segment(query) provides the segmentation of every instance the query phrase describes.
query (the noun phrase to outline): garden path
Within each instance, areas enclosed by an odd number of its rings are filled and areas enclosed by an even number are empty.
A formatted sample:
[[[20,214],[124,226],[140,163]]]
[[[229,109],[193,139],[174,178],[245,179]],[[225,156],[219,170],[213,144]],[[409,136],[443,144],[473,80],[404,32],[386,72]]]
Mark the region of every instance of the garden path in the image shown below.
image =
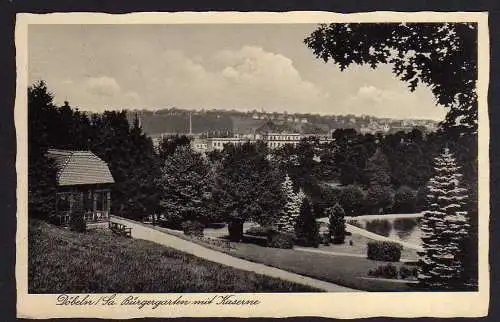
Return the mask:
[[[227,254],[204,247],[194,243],[160,231],[144,226],[139,223],[119,217],[113,216],[111,220],[126,225],[132,229],[132,238],[148,240],[207,260],[240,269],[253,272],[264,275],[317,288],[329,292],[355,292],[359,290],[352,289],[331,283],[315,279],[276,268],[234,257]]]

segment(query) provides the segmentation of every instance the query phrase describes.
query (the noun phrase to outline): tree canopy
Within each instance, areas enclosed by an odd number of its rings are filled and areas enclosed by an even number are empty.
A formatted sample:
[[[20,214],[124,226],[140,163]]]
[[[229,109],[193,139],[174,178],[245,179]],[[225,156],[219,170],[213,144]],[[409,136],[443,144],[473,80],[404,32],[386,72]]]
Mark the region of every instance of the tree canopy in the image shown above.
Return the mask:
[[[191,150],[190,146],[179,146],[173,154],[167,156],[161,170],[161,176],[157,179],[160,192],[160,206],[162,214],[166,217],[167,221],[179,224],[186,220],[196,220],[204,222],[206,218],[209,214],[207,205],[209,202],[210,197],[211,179],[209,175],[209,168],[207,163],[201,155]]]
[[[262,224],[269,224],[279,215],[285,201],[281,189],[281,174],[274,169],[271,163],[267,158],[267,147],[262,143],[246,143],[238,146],[229,145],[225,147],[224,158],[216,174],[213,196],[218,202],[218,212],[229,221],[244,221],[248,219],[252,219]]]
[[[461,133],[475,133],[477,129],[477,113],[478,107],[476,86],[477,78],[477,24],[473,23],[340,23],[336,24],[322,24],[305,39],[304,43],[320,58],[326,62],[331,61],[343,71],[352,64],[367,65],[374,69],[380,64],[391,64],[395,75],[401,80],[408,83],[409,88],[412,92],[420,84],[429,86],[436,99],[436,103],[450,108],[445,120],[442,124],[444,128],[458,128]]]
[[[52,162],[44,156],[48,148],[75,150],[90,150],[106,161],[115,180],[112,190],[111,208],[113,213],[122,216],[137,219],[156,211],[158,202],[154,178],[159,176],[160,166],[155,153],[151,139],[144,134],[137,118],[130,125],[125,111],[106,111],[101,114],[93,114],[80,111],[72,106],[67,102],[58,108],[53,101],[53,96],[49,91],[44,80],[34,84],[28,88],[29,181],[30,197],[30,212],[47,214],[50,209],[54,210],[55,183],[55,175],[56,171]]]

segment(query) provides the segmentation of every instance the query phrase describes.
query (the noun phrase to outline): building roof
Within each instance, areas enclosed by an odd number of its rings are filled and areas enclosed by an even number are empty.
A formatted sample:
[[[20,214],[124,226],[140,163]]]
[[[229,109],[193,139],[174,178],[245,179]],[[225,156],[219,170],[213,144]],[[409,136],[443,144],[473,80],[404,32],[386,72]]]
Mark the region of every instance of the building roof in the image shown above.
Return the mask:
[[[81,151],[63,150],[49,149],[47,153],[47,157],[54,159],[57,169],[57,181],[59,186],[64,186],[90,184],[99,184],[114,183],[114,180],[108,166],[105,162],[90,151]]]

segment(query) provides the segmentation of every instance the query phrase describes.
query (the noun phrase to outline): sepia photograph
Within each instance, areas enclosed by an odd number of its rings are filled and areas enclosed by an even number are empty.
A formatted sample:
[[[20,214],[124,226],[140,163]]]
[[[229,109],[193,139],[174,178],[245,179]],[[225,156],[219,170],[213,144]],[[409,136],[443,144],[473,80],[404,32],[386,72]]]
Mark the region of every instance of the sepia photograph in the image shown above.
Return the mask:
[[[258,305],[255,294],[302,295],[329,293],[401,296],[408,294],[479,294],[481,286],[487,293],[488,173],[477,164],[481,154],[487,158],[487,109],[479,84],[487,88],[487,62],[480,69],[479,17],[446,20],[401,18],[365,20],[247,21],[225,23],[218,20],[166,23],[126,23],[104,18],[88,23],[73,21],[68,13],[60,22],[35,15],[34,23],[24,22],[25,49],[20,58],[25,69],[17,94],[23,101],[15,107],[18,138],[24,145],[18,156],[25,196],[17,215],[25,251],[18,262],[27,296],[52,296],[52,305],[69,306],[106,303],[121,296],[118,305],[142,307],[180,304]],[[164,303],[142,302],[141,294],[177,294]],[[185,296],[205,293],[203,304]],[[487,193],[481,208],[479,194]],[[479,73],[486,73],[481,83]]]

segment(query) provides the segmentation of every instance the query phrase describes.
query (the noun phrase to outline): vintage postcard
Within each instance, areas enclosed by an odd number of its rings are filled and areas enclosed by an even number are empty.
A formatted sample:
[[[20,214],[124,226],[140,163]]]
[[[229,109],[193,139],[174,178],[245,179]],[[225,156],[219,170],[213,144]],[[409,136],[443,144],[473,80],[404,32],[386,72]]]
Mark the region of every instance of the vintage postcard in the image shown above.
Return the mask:
[[[382,12],[347,14],[321,12],[253,13],[218,12],[142,13],[119,15],[89,13],[17,14],[16,28],[17,90],[15,112],[17,139],[17,316],[35,318],[66,317],[133,318],[144,317],[264,317],[318,316],[341,318],[379,317],[485,317],[489,304],[489,127],[488,122],[489,42],[487,13]]]

